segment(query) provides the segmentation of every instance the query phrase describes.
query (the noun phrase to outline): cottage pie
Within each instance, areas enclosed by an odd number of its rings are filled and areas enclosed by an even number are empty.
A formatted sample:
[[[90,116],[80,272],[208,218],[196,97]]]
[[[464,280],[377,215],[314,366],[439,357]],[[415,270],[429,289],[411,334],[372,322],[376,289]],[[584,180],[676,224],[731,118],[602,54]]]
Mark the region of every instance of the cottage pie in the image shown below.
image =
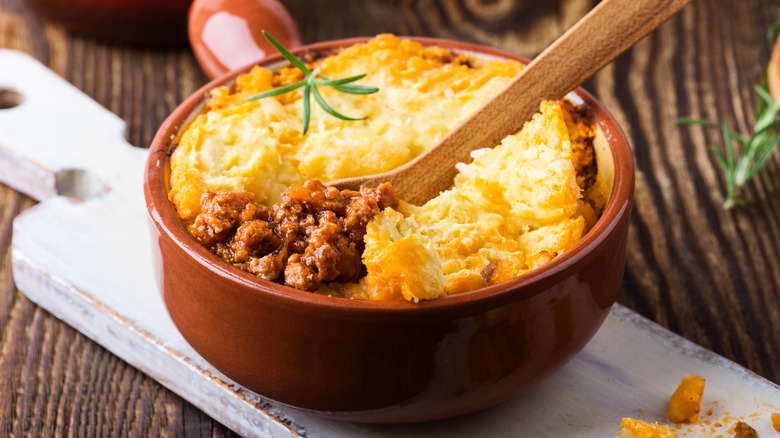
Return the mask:
[[[367,73],[360,82],[378,87],[380,91],[369,95],[344,94],[321,86],[322,95],[338,112],[367,118],[356,121],[341,121],[313,105],[308,133],[302,134],[301,90],[254,101],[246,101],[252,95],[301,80],[303,73],[289,66],[274,70],[258,67],[239,77],[233,85],[214,89],[204,107],[177,139],[171,161],[169,198],[182,222],[195,237],[223,259],[262,278],[310,291],[350,298],[428,300],[506,281],[542,266],[573,247],[594,224],[609,196],[609,183],[600,172],[594,144],[605,143],[587,106],[570,100],[543,102],[537,115],[499,145],[474,152],[471,164],[460,163],[453,187],[420,207],[396,199],[391,187],[341,193],[322,184],[340,178],[384,172],[405,163],[426,150],[497,92],[523,67],[517,61],[474,58],[385,34],[323,57],[303,59],[332,79]]]

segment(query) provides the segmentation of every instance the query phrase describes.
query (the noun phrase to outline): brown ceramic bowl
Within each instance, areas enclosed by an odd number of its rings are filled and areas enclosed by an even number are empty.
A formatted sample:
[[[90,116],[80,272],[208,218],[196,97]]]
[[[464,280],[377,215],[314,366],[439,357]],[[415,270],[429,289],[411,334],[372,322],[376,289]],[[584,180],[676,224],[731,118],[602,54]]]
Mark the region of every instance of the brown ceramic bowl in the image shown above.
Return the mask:
[[[184,101],[162,125],[153,142],[145,174],[145,197],[153,224],[156,267],[164,300],[172,319],[186,340],[212,365],[243,386],[280,403],[343,420],[366,422],[415,422],[445,418],[476,411],[507,400],[553,373],[579,352],[599,328],[615,300],[624,270],[626,238],[634,186],[634,165],[628,142],[613,118],[584,90],[575,91],[594,111],[607,142],[599,157],[604,171],[614,168],[614,183],[610,201],[595,227],[572,249],[541,268],[506,283],[426,302],[366,301],[321,296],[262,280],[227,264],[196,242],[178,221],[167,198],[167,175],[171,140],[203,102],[209,89],[228,83],[248,67],[213,80]],[[509,54],[477,45],[434,39],[417,39],[423,43],[492,56],[517,58]],[[305,46],[295,52],[328,50],[365,40],[350,39]],[[273,55],[260,64],[278,63],[282,57]]]

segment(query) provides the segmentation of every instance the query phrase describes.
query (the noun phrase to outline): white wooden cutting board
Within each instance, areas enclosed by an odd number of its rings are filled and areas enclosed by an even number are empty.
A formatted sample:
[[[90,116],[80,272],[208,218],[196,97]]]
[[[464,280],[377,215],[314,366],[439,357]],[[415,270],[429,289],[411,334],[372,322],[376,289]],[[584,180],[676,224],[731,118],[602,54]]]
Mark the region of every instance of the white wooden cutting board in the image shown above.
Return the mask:
[[[246,436],[379,437],[403,436],[408,437],[469,436],[492,437],[615,437],[622,417],[631,416],[648,421],[663,421],[668,399],[685,373],[699,374],[707,379],[703,411],[713,410],[696,425],[678,429],[679,436],[713,436],[725,433],[741,416],[764,437],[780,436],[772,430],[769,413],[780,412],[779,387],[619,306],[615,306],[602,328],[578,356],[552,377],[514,399],[488,410],[451,420],[411,425],[369,425],[335,422],[278,405],[231,382],[202,359],[181,337],[167,314],[155,282],[150,259],[151,249],[141,181],[147,151],[129,146],[123,139],[125,123],[27,55],[0,49],[0,89],[16,90],[24,97],[21,105],[0,111],[0,181],[43,202],[15,218],[12,243],[13,274],[16,284],[30,299],[237,432]]]

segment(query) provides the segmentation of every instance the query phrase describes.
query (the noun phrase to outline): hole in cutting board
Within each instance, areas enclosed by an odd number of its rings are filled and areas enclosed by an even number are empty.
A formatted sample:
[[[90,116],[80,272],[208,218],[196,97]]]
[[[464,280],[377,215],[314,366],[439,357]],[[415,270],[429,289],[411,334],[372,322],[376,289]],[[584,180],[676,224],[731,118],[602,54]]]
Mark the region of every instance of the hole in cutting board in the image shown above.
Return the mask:
[[[57,173],[56,178],[56,189],[58,195],[73,198],[86,199],[98,196],[106,192],[108,187],[95,175],[89,171],[81,169],[66,169]]]
[[[13,108],[21,104],[25,100],[22,94],[14,90],[0,87],[0,110]]]

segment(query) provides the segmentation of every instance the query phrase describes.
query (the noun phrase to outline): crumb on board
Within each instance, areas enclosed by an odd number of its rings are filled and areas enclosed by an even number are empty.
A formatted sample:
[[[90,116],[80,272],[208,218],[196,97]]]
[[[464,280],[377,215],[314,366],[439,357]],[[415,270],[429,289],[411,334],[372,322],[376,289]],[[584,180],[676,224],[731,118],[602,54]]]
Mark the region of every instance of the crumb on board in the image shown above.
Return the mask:
[[[705,384],[705,380],[701,376],[686,374],[677,389],[671,397],[668,407],[667,414],[668,419],[675,423],[680,423],[686,421],[694,424],[698,421],[701,402]]]
[[[647,423],[643,421],[627,417],[624,417],[621,422],[621,427],[618,438],[675,438],[678,436],[666,425],[662,425],[657,423]]]
[[[749,425],[741,421],[739,421],[734,428],[735,433],[734,438],[758,438],[757,432]]]
[[[686,374],[675,392],[670,399],[667,415],[671,421],[673,417],[680,420],[668,425],[661,422],[650,423],[640,420],[628,417],[622,419],[618,438],[676,438],[693,437],[700,438],[704,437],[723,438],[758,438],[758,432],[748,422],[771,420],[771,424],[775,431],[780,432],[780,412],[770,414],[766,411],[740,415],[732,415],[725,407],[723,400],[713,400],[704,405],[701,404],[705,380],[699,376],[694,376]],[[645,414],[645,410],[637,409],[636,413]],[[653,417],[661,413],[648,412]],[[717,407],[717,414],[712,408]],[[701,411],[702,418],[698,418]]]
[[[715,438],[767,438],[773,438],[761,435],[748,424],[754,421],[767,421],[769,415],[756,412],[748,415],[734,416],[728,414],[722,418],[719,414],[717,419],[702,419],[696,423],[687,423],[665,424],[661,422],[649,423],[640,420],[627,417],[622,420],[619,435],[615,438],[702,438],[706,437]],[[773,413],[771,417],[771,423],[773,427],[780,426],[780,413]]]

